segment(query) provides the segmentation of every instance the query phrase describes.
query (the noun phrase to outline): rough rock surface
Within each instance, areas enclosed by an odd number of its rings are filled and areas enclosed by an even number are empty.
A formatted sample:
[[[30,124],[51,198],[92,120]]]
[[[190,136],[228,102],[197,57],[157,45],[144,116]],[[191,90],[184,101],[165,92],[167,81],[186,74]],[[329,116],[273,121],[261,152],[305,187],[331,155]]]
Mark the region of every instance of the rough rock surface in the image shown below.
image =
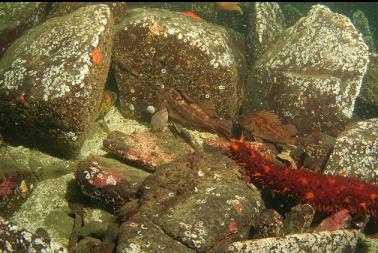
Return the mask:
[[[99,107],[110,63],[110,57],[112,46],[113,23],[110,11],[107,5],[91,5],[66,16],[48,20],[42,24],[31,29],[13,43],[1,60],[0,67],[0,118],[1,131],[5,139],[28,145],[35,145],[40,149],[53,154],[67,157],[76,155],[84,141],[89,127],[95,118]]]
[[[25,230],[10,222],[5,220],[0,216],[0,249],[2,249],[2,252],[44,252],[59,253],[63,253],[68,252],[63,246],[59,244],[33,234]]]
[[[44,20],[45,16],[46,9],[47,3],[43,2],[2,2],[0,5],[0,59],[10,44],[14,41],[26,30]]]
[[[80,162],[75,173],[76,180],[81,187],[83,193],[99,201],[103,202],[113,208],[113,211],[119,208],[131,199],[136,197],[136,193],[144,179],[150,174],[142,170],[131,167],[114,160],[98,157],[89,157],[89,158]]]
[[[160,168],[153,174],[146,179],[142,187],[142,195],[138,213],[127,220],[121,227],[118,248],[118,252],[129,252],[136,250],[151,252],[197,252],[212,251],[217,252],[217,248],[232,241],[247,238],[250,225],[264,207],[257,189],[251,185],[247,185],[244,181],[239,178],[238,168],[233,161],[220,154],[205,155],[193,154],[186,158],[178,160]]]
[[[48,18],[56,17],[66,15],[82,7],[95,4],[107,4],[113,14],[114,20],[114,24],[118,24],[123,18],[126,12],[127,8],[127,3],[125,2],[55,2],[57,3],[52,3],[51,11],[49,13]]]
[[[364,79],[363,86],[361,87],[361,91],[356,101],[356,105],[355,114],[363,119],[376,118],[378,117],[378,84],[377,86],[378,80],[378,54],[371,54],[369,59],[369,63],[367,72]]]
[[[368,120],[359,122],[358,122],[349,126],[337,139],[334,149],[326,165],[325,173],[338,174],[345,174],[351,176],[355,176],[367,181],[374,181],[378,186],[378,156],[377,152],[378,148],[378,118]]]
[[[10,221],[23,228],[34,233],[39,227],[45,228],[50,236],[52,240],[65,246],[67,246],[69,237],[74,223],[73,219],[69,216],[67,211],[68,207],[67,201],[67,196],[71,194],[76,195],[80,195],[79,191],[75,192],[73,191],[68,194],[68,183],[74,179],[73,172],[64,176],[54,179],[50,179],[39,182],[37,186],[34,190],[31,195],[21,207],[10,219]]]
[[[358,238],[358,231],[354,230],[339,230],[332,232],[306,233],[289,235],[285,237],[266,238],[258,240],[236,242],[230,245],[227,252],[248,253],[246,252],[264,253],[262,252],[277,253],[286,252],[297,253],[304,252],[308,253],[323,252],[346,253],[354,252]]]
[[[250,30],[248,36],[249,50],[252,50],[252,55],[254,59],[256,59],[268,50],[276,41],[279,37],[285,30],[285,25],[284,16],[282,11],[278,3],[272,2],[255,2],[254,5],[254,9],[253,14],[251,19]]]
[[[136,8],[128,12],[125,18],[115,29],[115,40],[112,60],[120,93],[120,108],[124,116],[138,119],[152,107],[156,109],[160,106],[159,95],[160,91],[166,87],[179,88],[195,100],[209,100],[214,102],[218,116],[225,118],[234,118],[238,111],[240,103],[240,97],[244,75],[245,63],[243,39],[239,35],[224,28],[201,20],[196,20],[181,14],[160,9]]]
[[[306,232],[309,228],[313,220],[315,213],[315,211],[311,205],[307,204],[301,204],[294,206],[286,216],[283,222],[284,224],[284,230],[285,234],[289,234],[300,233]]]
[[[171,132],[155,132],[148,131],[127,135],[119,131],[112,131],[103,142],[105,148],[110,152],[120,158],[123,159],[134,162],[146,169],[153,171],[157,169],[160,165],[166,164],[177,158],[185,155],[193,151],[193,150],[190,146],[180,139],[175,137]]]
[[[314,131],[320,131],[335,136],[341,131],[350,120],[354,108],[355,100],[360,91],[362,80],[367,68],[368,60],[368,49],[361,36],[347,17],[332,12],[327,7],[320,5],[314,5],[306,17],[300,19],[296,24],[285,31],[283,36],[258,60],[250,74],[254,75],[248,79],[254,81],[249,84],[250,93],[247,97],[253,109],[272,109],[278,113],[284,121],[295,124],[300,134],[308,134]]]
[[[273,209],[264,209],[259,215],[257,218],[254,222],[252,229],[253,233],[252,238],[254,239],[270,237],[278,237],[283,236],[283,228],[284,230],[283,223],[283,218],[278,212]]]

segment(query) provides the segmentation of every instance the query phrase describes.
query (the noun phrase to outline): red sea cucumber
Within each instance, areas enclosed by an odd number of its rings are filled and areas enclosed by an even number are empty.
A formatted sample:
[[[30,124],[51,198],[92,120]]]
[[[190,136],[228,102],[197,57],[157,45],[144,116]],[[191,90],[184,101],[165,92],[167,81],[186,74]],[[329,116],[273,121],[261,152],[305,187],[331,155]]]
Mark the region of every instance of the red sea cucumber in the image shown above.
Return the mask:
[[[351,215],[361,213],[365,215],[370,215],[376,219],[378,218],[378,188],[375,184],[370,184],[354,178],[337,175],[328,175],[302,168],[294,171],[290,166],[281,166],[276,164],[260,154],[258,150],[252,146],[250,142],[237,141],[233,141],[230,147],[230,157],[236,161],[242,168],[242,173],[249,181],[253,180],[267,186],[273,191],[290,196],[300,203],[307,203],[313,206],[316,211],[335,212],[344,209],[348,209]]]

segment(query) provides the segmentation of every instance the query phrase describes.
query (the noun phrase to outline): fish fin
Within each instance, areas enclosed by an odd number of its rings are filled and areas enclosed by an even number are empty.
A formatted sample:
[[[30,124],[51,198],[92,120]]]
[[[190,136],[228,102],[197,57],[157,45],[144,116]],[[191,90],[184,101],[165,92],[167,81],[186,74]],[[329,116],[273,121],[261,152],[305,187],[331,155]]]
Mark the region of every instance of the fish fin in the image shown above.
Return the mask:
[[[259,111],[261,112],[257,112],[253,113],[254,118],[255,117],[259,117],[263,118],[268,121],[270,122],[268,123],[279,125],[277,126],[282,126],[282,122],[281,121],[277,115],[277,114],[272,111]]]
[[[164,107],[161,109],[153,115],[150,122],[152,127],[153,131],[161,130],[162,129],[167,125],[168,121],[168,112],[166,107]]]
[[[178,88],[171,88],[173,89],[178,93],[186,100],[191,103],[196,103],[193,99],[186,94],[182,89]]]
[[[295,136],[297,133],[297,127],[296,129],[295,125],[291,124],[284,124],[286,125],[282,125],[282,128],[291,136]]]
[[[215,125],[214,130],[218,133],[219,133],[224,136],[224,137],[229,138],[232,136],[232,130],[233,124],[231,120],[219,120],[221,119],[217,120]]]
[[[212,101],[208,100],[202,100],[204,101],[200,101],[198,104],[210,117],[215,118],[217,115],[215,105]]]

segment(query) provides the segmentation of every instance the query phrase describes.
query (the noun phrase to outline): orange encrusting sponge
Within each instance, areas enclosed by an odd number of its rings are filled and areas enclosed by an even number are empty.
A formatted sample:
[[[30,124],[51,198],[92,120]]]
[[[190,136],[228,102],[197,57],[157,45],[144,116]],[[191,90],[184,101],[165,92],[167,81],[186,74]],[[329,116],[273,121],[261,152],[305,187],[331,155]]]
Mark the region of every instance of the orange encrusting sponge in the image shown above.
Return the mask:
[[[294,170],[289,166],[281,166],[262,156],[257,149],[252,146],[250,142],[234,141],[230,146],[230,157],[238,163],[242,168],[242,174],[246,177],[248,181],[256,181],[268,187],[273,191],[290,196],[295,199],[298,203],[307,203],[313,206],[316,211],[335,212],[344,209],[349,210],[351,214],[361,213],[365,215],[370,215],[376,219],[378,218],[378,186],[364,182],[356,178],[346,177],[339,175],[328,175],[302,168],[298,170]]]

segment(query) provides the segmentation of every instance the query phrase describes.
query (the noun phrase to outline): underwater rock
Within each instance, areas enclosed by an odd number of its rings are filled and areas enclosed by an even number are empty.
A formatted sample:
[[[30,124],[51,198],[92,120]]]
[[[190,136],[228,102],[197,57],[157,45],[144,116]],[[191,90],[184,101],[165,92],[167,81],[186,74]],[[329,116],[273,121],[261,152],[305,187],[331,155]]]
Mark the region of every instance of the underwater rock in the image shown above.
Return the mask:
[[[39,182],[27,200],[23,204],[19,210],[14,213],[10,220],[10,221],[23,228],[29,231],[35,231],[39,228],[45,228],[53,241],[61,244],[66,247],[68,244],[68,238],[73,226],[73,218],[69,216],[67,211],[68,207],[68,200],[74,196],[79,196],[81,190],[68,187],[69,183],[74,180],[74,175],[71,173],[58,178],[50,179]]]
[[[372,32],[371,32],[368,20],[365,14],[360,10],[358,10],[353,13],[352,21],[356,28],[363,34],[363,38],[365,42],[368,46],[370,51],[374,53],[376,52],[376,47],[374,42],[374,38]]]
[[[378,59],[378,54],[371,54],[369,59],[369,63],[367,72],[362,85],[360,93],[356,100],[356,104],[354,113],[363,119],[378,118]]]
[[[114,23],[114,24],[118,24],[123,18],[127,10],[127,7],[128,3],[124,2],[54,2],[56,3],[52,3],[51,11],[49,13],[48,18],[50,18],[62,16],[69,14],[74,11],[82,7],[85,7],[89,5],[100,4],[107,4],[110,9],[113,15]]]
[[[80,162],[75,173],[75,177],[84,194],[105,204],[111,208],[114,211],[119,208],[127,202],[136,197],[136,193],[140,185],[149,174],[142,170],[125,165],[115,160],[98,157],[89,157],[89,158]]]
[[[324,133],[318,132],[313,132],[307,136],[303,138],[302,143],[305,152],[304,157],[303,166],[310,169],[315,170],[317,166],[320,171],[324,171],[323,170],[326,164],[332,151],[337,139]]]
[[[153,171],[162,165],[170,162],[178,157],[185,155],[193,150],[192,148],[182,140],[177,138],[170,132],[155,132],[147,131],[139,133],[135,133],[128,135],[119,131],[112,131],[103,142],[104,147],[111,153],[122,159],[134,162],[146,169]]]
[[[104,242],[98,239],[91,237],[85,237],[83,240],[79,241],[75,250],[75,253],[113,253],[115,247],[114,243]]]
[[[62,253],[66,253],[67,251],[63,246],[55,242],[53,242],[37,235],[35,235],[0,217],[0,249],[2,249],[2,252],[41,252]]]
[[[236,242],[230,245],[227,252],[240,253],[245,253],[249,252],[260,253],[267,252],[271,253],[292,252],[332,252],[345,253],[354,252],[358,238],[358,231],[354,230],[338,230],[333,232],[327,232],[294,234],[283,237],[266,238],[257,240],[252,240]]]
[[[43,2],[2,2],[0,5],[0,59],[7,49],[17,38],[21,36],[23,32],[44,20],[45,16],[47,3]]]
[[[264,206],[259,193],[253,185],[247,185],[240,177],[238,165],[223,155],[214,153],[210,155],[194,153],[184,158],[175,161],[160,168],[146,179],[141,188],[142,194],[138,213],[131,217],[121,225],[118,248],[119,252],[135,249],[150,252],[204,252],[208,251],[219,252],[217,248],[232,241],[247,238],[251,220],[255,219]]]
[[[329,159],[326,165],[325,173],[336,174],[344,174],[350,176],[358,177],[366,181],[375,182],[378,186],[378,170],[377,172],[378,164],[377,154],[378,146],[378,118],[368,120],[355,123],[351,125],[336,139],[336,143]]]
[[[351,120],[356,98],[360,91],[362,80],[366,72],[368,61],[368,48],[364,42],[361,35],[354,27],[350,20],[345,16],[331,12],[329,8],[321,5],[314,5],[306,17],[300,19],[296,24],[285,31],[282,37],[259,59],[250,73],[248,88],[250,93],[247,97],[251,108],[256,110],[269,109],[276,111],[285,122],[293,123],[297,127],[299,135],[308,134],[314,131],[320,131],[335,136],[344,129],[345,125]]]
[[[252,51],[252,55],[253,59],[258,59],[262,55],[269,49],[270,49],[284,31],[285,29],[285,19],[282,11],[278,3],[272,2],[257,2],[252,5],[254,5],[254,9],[251,21],[249,34],[248,35],[248,49]]]
[[[47,20],[42,24],[27,31],[7,50],[0,62],[0,115],[0,130],[4,136],[5,140],[32,146],[36,146],[41,150],[62,157],[71,157],[77,155],[86,137],[88,129],[97,116],[97,111],[101,101],[103,90],[110,64],[110,58],[112,47],[113,23],[108,5],[91,5],[66,16]]]
[[[286,216],[283,222],[284,224],[284,230],[285,234],[303,233],[304,232],[309,229],[312,222],[315,214],[315,211],[310,204],[299,204],[295,206],[294,206]]]
[[[203,21],[194,19],[185,15],[161,9],[141,9],[137,8],[129,11],[124,19],[115,29],[115,36],[112,62],[116,75],[117,82],[120,93],[120,108],[123,116],[139,119],[147,112],[147,108],[159,108],[162,89],[171,87],[180,89],[187,95],[195,100],[209,100],[215,103],[217,114],[221,117],[231,119],[235,117],[238,111],[240,103],[240,96],[245,73],[244,41],[241,36],[220,26]]]
[[[7,168],[4,171],[3,164],[0,163],[0,216],[6,217],[12,214],[16,210],[17,210],[30,194],[35,186],[36,179],[32,173],[26,171],[18,172],[17,171],[5,172],[5,171],[13,168]]]
[[[254,222],[252,229],[252,238],[255,239],[270,237],[278,237],[283,236],[284,232],[283,231],[283,218],[278,212],[273,209],[264,209],[259,215],[255,221]]]
[[[37,150],[31,149],[22,146],[14,147],[9,145],[0,146],[0,170],[4,172],[12,172],[31,173],[37,177],[39,181],[51,178],[55,178],[69,173],[75,170],[76,166],[76,161],[66,160],[57,158],[44,153]]]

